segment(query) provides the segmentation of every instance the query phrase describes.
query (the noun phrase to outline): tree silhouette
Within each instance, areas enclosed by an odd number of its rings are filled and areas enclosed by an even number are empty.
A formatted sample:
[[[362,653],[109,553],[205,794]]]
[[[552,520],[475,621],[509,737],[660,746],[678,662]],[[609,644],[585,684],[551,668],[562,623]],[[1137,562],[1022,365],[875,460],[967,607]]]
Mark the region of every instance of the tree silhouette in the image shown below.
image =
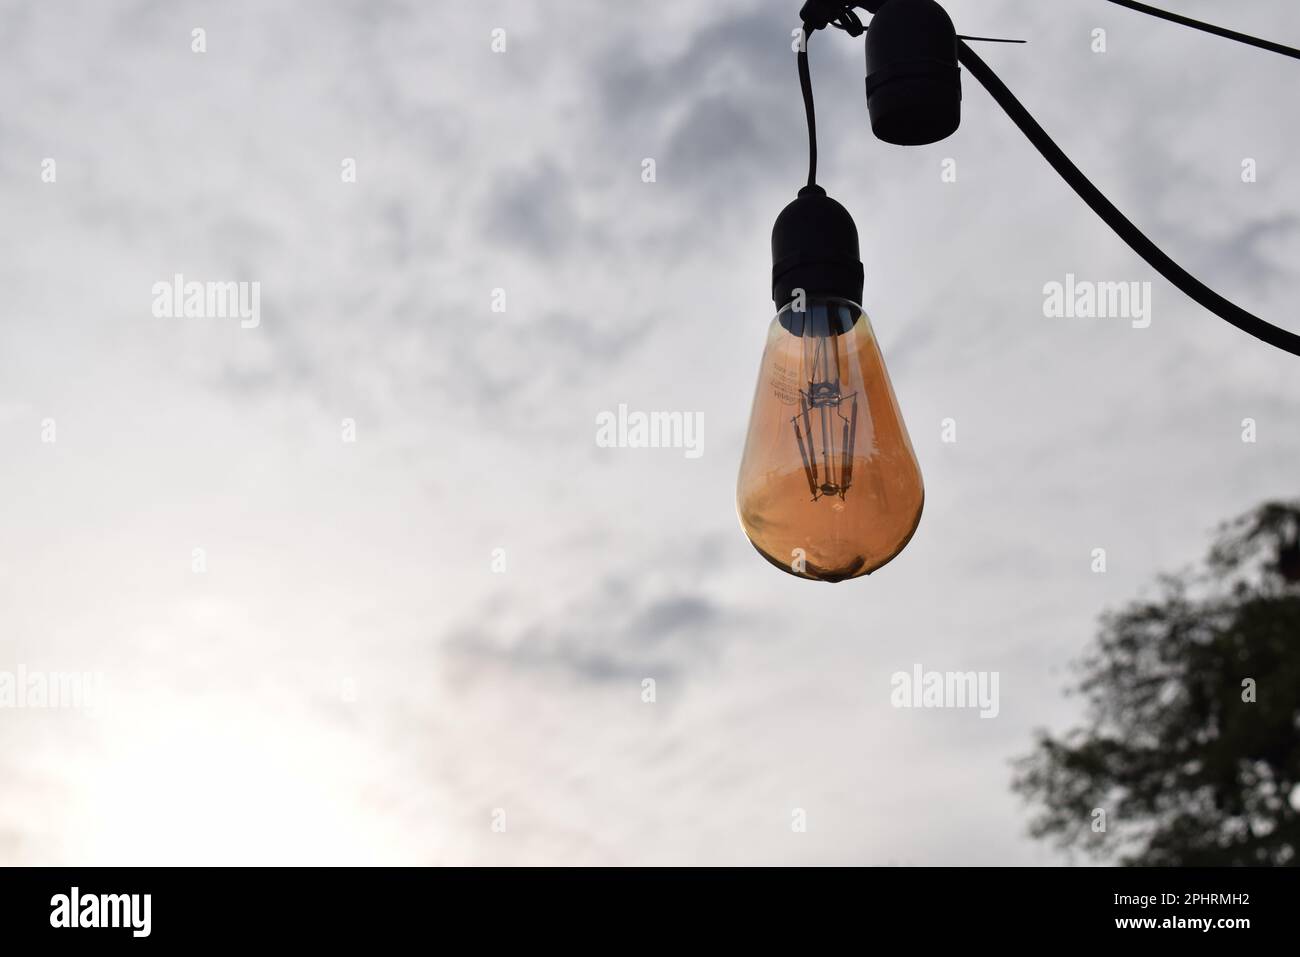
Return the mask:
[[[1160,597],[1103,616],[1096,645],[1082,662],[1078,692],[1087,700],[1086,724],[1057,739],[1040,730],[1034,752],[1016,762],[1015,790],[1042,810],[1031,823],[1031,834],[1104,860],[1135,865],[1300,865],[1300,503],[1271,502],[1224,526],[1202,570],[1161,578]]]

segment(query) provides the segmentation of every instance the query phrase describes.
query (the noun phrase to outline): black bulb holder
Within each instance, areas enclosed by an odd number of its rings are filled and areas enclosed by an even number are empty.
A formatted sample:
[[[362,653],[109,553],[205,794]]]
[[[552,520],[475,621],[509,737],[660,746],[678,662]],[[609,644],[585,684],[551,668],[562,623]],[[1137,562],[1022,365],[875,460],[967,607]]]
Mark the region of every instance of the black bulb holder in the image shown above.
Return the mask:
[[[873,134],[886,143],[909,146],[926,145],[943,140],[956,131],[960,124],[962,100],[956,29],[950,17],[935,0],[888,0],[879,5],[866,36],[866,93]]]
[[[772,235],[772,291],[774,303],[779,310],[796,298],[800,290],[808,298],[829,296],[846,299],[861,305],[864,286],[864,270],[860,257],[858,235],[854,221],[844,206],[828,196],[820,186],[812,185],[800,190],[797,198],[785,207],[777,218]]]
[[[861,3],[846,3],[841,0],[808,0],[799,12],[806,34],[834,25],[855,37],[866,33],[866,93],[873,131],[880,140],[897,145],[924,145],[940,141],[955,132],[960,123],[961,90],[956,29],[950,17],[937,0],[877,0]],[[864,9],[873,16],[868,30],[854,12],[854,7]]]

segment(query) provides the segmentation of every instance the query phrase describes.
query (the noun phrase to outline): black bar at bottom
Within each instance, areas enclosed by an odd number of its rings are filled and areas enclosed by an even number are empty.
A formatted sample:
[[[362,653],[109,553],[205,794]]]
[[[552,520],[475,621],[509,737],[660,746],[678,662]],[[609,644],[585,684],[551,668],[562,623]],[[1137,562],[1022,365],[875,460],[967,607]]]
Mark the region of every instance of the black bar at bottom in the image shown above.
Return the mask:
[[[1078,868],[1010,869],[537,869],[55,868],[0,871],[0,923],[7,946],[23,942],[147,946],[151,940],[171,944],[319,943],[332,949],[421,940],[434,947],[512,941],[535,945],[587,942],[618,950],[640,943],[659,948],[715,942],[733,948],[750,940],[766,949],[786,943],[800,947],[891,940],[900,935],[928,944],[1068,941],[1129,938],[1140,944],[1184,944],[1198,938],[1226,947],[1295,934],[1300,875],[1295,869],[1197,869],[1175,870]],[[77,919],[71,919],[75,887]]]

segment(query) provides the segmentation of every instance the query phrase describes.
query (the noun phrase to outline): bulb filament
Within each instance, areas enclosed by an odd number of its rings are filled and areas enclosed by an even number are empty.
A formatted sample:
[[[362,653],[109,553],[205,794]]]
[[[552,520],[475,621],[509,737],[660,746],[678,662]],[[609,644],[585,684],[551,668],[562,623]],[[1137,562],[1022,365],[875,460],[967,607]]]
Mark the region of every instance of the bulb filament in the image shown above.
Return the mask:
[[[858,392],[842,395],[838,366],[831,358],[834,348],[828,349],[828,338],[817,339],[812,363],[813,373],[806,390],[800,389],[800,413],[791,419],[813,502],[827,496],[835,496],[843,500],[852,484],[852,458],[857,426],[858,406]],[[835,468],[836,458],[839,463],[838,475]],[[820,437],[820,455],[816,444]],[[848,415],[844,412],[847,403]]]

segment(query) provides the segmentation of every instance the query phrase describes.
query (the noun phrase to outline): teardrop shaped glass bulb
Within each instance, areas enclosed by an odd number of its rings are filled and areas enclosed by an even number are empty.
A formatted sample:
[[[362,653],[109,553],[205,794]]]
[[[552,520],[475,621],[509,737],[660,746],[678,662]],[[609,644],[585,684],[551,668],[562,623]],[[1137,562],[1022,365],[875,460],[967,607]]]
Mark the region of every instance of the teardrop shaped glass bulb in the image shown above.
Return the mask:
[[[771,323],[762,360],[738,482],[737,507],[743,530],[760,554],[783,571],[806,579],[836,582],[868,574],[887,563],[905,547],[918,526],[924,502],[922,477],[875,337],[862,307],[846,299],[809,298],[802,313],[787,304]]]

